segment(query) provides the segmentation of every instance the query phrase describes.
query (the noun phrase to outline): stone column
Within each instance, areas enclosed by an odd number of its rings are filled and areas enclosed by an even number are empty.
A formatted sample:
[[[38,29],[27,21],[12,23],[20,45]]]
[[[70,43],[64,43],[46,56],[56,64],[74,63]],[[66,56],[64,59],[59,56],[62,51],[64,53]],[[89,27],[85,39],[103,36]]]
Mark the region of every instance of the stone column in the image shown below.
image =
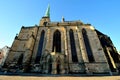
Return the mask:
[[[74,36],[76,49],[77,54],[78,62],[83,62],[82,56],[81,53],[80,45],[81,45],[79,42],[79,36],[78,32],[79,34],[78,29],[75,25],[74,34]]]
[[[84,63],[83,64],[84,67],[83,67],[86,73],[89,74],[89,70],[86,62],[89,62],[87,54],[85,45],[83,36],[82,31],[83,27],[82,26],[78,26],[78,38],[79,36],[78,40],[79,38],[79,43],[81,51],[82,58]]]
[[[78,35],[79,39],[80,47],[82,55],[83,61],[84,62],[88,62],[88,59],[86,50],[83,37],[82,33],[82,29],[80,28],[81,26],[78,27],[79,29]]]
[[[71,55],[72,57],[71,52],[70,39],[69,32],[69,28],[67,28],[66,33],[67,37],[66,35],[67,39],[67,43],[69,44],[67,44],[68,56],[67,54],[68,58],[68,63],[71,63],[72,61],[71,57],[72,59]]]
[[[64,37],[65,43],[65,53],[64,60],[65,66],[64,64],[65,68],[64,66],[65,72],[66,73],[68,73],[69,69],[68,66],[69,68],[69,59],[68,46],[68,41],[67,43],[68,38],[68,34],[67,27],[65,27],[65,34],[64,32],[65,38]]]

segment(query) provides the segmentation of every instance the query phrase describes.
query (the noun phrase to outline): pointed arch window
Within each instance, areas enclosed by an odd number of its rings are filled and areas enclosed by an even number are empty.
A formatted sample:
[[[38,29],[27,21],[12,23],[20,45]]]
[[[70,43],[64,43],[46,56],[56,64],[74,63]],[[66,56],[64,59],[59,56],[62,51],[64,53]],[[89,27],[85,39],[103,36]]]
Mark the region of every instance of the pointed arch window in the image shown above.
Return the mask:
[[[61,52],[61,34],[59,30],[56,30],[53,35],[53,41],[52,52],[55,52],[53,51],[57,52]]]
[[[75,43],[74,34],[72,29],[71,28],[69,32],[70,40],[71,51],[72,57],[72,61],[74,62],[78,62],[77,54],[76,49]]]
[[[93,56],[91,48],[88,37],[87,33],[85,29],[82,29],[82,33],[85,45],[88,57],[89,61],[90,62],[94,62],[95,61]]]
[[[39,63],[41,56],[43,47],[44,39],[45,32],[44,29],[41,33],[40,41],[39,42],[38,49],[36,57],[35,63]]]

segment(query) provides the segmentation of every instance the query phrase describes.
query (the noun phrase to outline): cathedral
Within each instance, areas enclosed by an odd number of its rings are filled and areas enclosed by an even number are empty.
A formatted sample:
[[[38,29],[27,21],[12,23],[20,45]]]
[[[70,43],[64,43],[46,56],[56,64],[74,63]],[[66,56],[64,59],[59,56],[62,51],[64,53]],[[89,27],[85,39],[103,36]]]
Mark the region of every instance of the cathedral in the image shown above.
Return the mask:
[[[85,24],[79,20],[77,21],[65,21],[64,16],[60,22],[52,22],[50,19],[50,6],[48,6],[48,7],[45,14],[40,21],[39,25],[31,26],[27,27],[23,26],[22,27],[19,33],[15,38],[11,47],[8,55],[3,67],[3,71],[5,71],[15,73],[29,73],[48,74],[98,74],[119,74],[120,70],[120,57],[109,36],[106,35],[96,29],[90,24]]]

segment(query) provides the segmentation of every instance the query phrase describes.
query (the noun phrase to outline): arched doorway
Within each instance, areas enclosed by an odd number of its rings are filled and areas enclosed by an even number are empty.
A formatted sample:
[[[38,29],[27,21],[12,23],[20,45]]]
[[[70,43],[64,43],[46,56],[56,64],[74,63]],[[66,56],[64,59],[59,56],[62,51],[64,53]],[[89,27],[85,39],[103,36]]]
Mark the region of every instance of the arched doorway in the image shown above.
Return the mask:
[[[60,69],[61,63],[60,65],[60,60],[58,60],[57,63],[56,67],[57,73],[58,74],[60,74],[60,70],[62,69]]]
[[[55,52],[53,51],[57,52],[61,52],[61,34],[59,30],[56,30],[53,35],[53,41],[52,52]]]

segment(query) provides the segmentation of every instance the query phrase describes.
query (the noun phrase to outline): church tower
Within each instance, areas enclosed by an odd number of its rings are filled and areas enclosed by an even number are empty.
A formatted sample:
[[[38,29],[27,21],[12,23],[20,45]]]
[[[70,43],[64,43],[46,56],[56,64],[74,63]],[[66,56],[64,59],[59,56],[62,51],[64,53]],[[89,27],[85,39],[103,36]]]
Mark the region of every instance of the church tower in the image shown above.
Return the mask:
[[[10,51],[4,65],[3,70],[7,70],[9,72],[13,72],[20,73],[25,72],[43,74],[83,74],[88,75],[103,74],[107,74],[115,73],[117,74],[120,67],[120,58],[117,58],[118,54],[116,50],[109,37],[106,35],[97,30],[90,24],[86,24],[80,21],[81,20],[73,21],[66,21],[64,17],[63,16],[62,21],[58,22],[52,22],[50,19],[50,6],[49,4],[45,14],[40,21],[39,25],[24,27],[23,25],[20,31],[20,32],[15,38]],[[115,60],[115,56],[117,57]]]
[[[48,5],[48,7],[44,16],[43,18],[42,16],[42,20],[41,18],[40,22],[39,26],[46,26],[49,21],[50,23],[50,5]]]

